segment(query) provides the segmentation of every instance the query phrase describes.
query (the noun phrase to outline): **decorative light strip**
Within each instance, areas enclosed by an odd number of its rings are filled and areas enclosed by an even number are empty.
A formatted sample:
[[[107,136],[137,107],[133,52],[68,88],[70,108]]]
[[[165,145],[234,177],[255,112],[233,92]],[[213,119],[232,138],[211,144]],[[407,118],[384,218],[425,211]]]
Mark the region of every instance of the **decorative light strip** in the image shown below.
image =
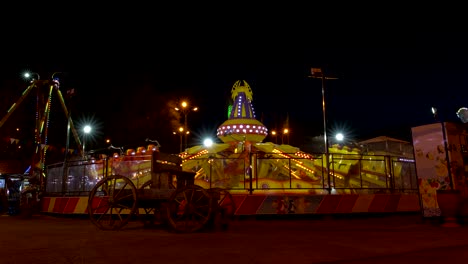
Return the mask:
[[[413,159],[402,158],[398,158],[398,161],[409,162],[415,162],[415,160]]]
[[[202,150],[190,156],[185,157],[185,159],[181,162],[184,163],[191,160],[199,157],[203,155],[208,154],[208,150]]]
[[[314,160],[313,157],[306,153],[302,152],[296,152],[295,155],[300,157],[302,158],[311,159],[309,160]]]
[[[266,127],[262,126],[252,125],[252,129],[250,124],[240,124],[238,125],[229,125],[218,128],[217,135],[223,135],[233,133],[253,134],[264,135],[268,135],[268,130]],[[245,126],[246,128],[243,127]]]
[[[296,162],[296,166],[297,166],[311,173],[315,173],[315,171],[308,168],[304,166],[302,161],[300,161],[294,158],[290,155],[286,154],[280,150],[275,148],[272,152],[276,153],[281,156],[285,158],[287,158],[295,162]]]

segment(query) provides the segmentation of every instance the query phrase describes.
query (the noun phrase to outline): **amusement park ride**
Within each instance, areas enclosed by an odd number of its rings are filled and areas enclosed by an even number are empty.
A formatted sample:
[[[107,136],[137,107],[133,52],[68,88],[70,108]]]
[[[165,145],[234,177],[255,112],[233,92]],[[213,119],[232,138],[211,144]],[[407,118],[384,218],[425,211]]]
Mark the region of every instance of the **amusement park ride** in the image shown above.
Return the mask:
[[[20,97],[8,110],[5,116],[0,121],[0,129],[13,113],[27,97],[31,95],[36,97],[36,106],[34,136],[34,145],[35,149],[30,167],[28,171],[30,182],[37,180],[42,187],[44,183],[45,158],[46,156],[47,146],[46,148],[49,126],[49,121],[51,109],[53,93],[55,92],[59,100],[65,115],[68,120],[68,129],[71,129],[79,150],[81,151],[82,147],[80,139],[71,119],[70,114],[66,106],[64,98],[60,90],[60,85],[59,78],[55,76],[60,72],[56,72],[52,75],[50,80],[42,80],[37,73],[32,74],[26,73],[25,78],[31,78],[30,84],[22,93]]]
[[[146,152],[126,154],[108,155],[101,159],[92,159],[48,166],[45,174],[45,160],[48,126],[52,95],[55,90],[68,121],[68,125],[78,146],[78,150],[83,154],[83,146],[71,119],[61,92],[58,78],[54,78],[55,73],[50,80],[33,79],[18,101],[11,106],[7,114],[0,122],[0,128],[12,113],[26,97],[35,91],[37,96],[35,136],[35,151],[29,174],[33,177],[37,176],[48,196],[43,198],[42,212],[58,212],[88,213],[94,224],[103,229],[119,229],[127,223],[133,214],[146,216],[147,221],[152,222],[155,215],[160,214],[169,221],[174,229],[182,232],[198,230],[220,213],[228,218],[234,214],[297,213],[314,213],[319,206],[316,198],[325,199],[326,195],[372,195],[376,193],[406,191],[413,193],[417,191],[416,176],[414,172],[414,162],[400,157],[368,154],[354,148],[332,146],[328,153],[306,153],[294,146],[263,141],[268,135],[268,128],[255,117],[252,89],[246,81],[236,81],[231,90],[232,106],[228,110],[228,119],[217,128],[217,136],[222,142],[209,146],[201,145],[188,148],[177,154],[165,154],[148,147]],[[60,207],[62,198],[77,201],[74,209]],[[172,165],[167,172],[165,168],[168,163]],[[237,210],[238,205],[245,206],[243,210]],[[264,199],[262,203],[257,203],[257,198]],[[176,178],[185,178],[182,182]],[[186,199],[194,196],[198,199]],[[120,221],[114,221],[116,215]]]

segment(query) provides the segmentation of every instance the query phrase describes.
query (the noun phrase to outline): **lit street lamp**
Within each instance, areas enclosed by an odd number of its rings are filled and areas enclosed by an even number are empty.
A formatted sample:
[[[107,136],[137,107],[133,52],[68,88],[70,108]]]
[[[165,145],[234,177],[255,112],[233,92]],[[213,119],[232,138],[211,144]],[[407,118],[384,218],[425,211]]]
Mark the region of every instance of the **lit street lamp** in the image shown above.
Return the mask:
[[[464,123],[468,123],[468,108],[464,107],[460,107],[456,113],[457,117]]]
[[[187,101],[182,101],[180,105],[182,107],[177,107],[173,108],[177,111],[180,111],[184,116],[184,129],[186,132],[184,137],[185,139],[185,150],[187,147],[187,137],[189,133],[189,130],[187,124],[187,117],[189,112],[198,110],[198,107],[190,107]],[[182,153],[182,150],[181,151]]]
[[[345,140],[343,139],[345,139],[343,134],[341,133],[337,133],[335,136],[335,138],[337,142],[341,142]]]
[[[273,136],[275,140],[275,144],[277,144],[277,133],[274,129],[272,132],[271,130],[271,135]]]
[[[83,135],[83,158],[85,158],[85,143],[87,135],[91,132],[92,129],[91,126],[87,125],[85,125],[83,129],[84,134]]]
[[[283,130],[282,137],[282,144],[284,144],[284,136],[288,137],[287,138],[287,144],[289,144],[289,130],[288,128],[284,128]]]
[[[339,78],[329,77],[325,76],[321,68],[311,68],[311,78],[317,78],[321,79],[322,95],[322,105],[323,119],[324,139],[324,143],[326,163],[327,176],[328,184],[328,192],[331,193],[331,185],[330,172],[329,151],[329,144],[327,136],[327,125],[325,98],[325,80],[332,79],[337,79]]]
[[[184,134],[184,127],[179,127],[178,131],[177,132],[173,132],[173,134],[177,134],[178,133],[180,137],[180,153],[184,152],[183,151],[183,142],[182,135],[185,134],[185,136],[190,132],[186,130]]]
[[[30,78],[31,78],[33,74],[37,76],[37,79],[32,79],[32,81],[36,80],[40,80],[40,77],[38,73],[32,72],[34,73],[27,72],[25,74],[24,72],[24,77],[29,79]]]

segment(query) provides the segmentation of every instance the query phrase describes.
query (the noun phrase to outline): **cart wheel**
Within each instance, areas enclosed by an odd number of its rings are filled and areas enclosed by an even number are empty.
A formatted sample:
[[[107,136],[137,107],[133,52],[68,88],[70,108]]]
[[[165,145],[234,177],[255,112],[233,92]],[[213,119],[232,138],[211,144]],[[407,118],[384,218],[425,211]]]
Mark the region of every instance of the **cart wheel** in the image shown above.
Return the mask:
[[[108,176],[98,182],[91,191],[88,200],[88,213],[93,224],[103,230],[116,230],[120,229],[127,224],[130,219],[137,209],[137,195],[135,186],[129,178],[119,175],[111,175],[113,176]]]
[[[151,206],[147,205],[150,203],[142,203],[141,209],[143,209],[145,213],[144,215],[139,215],[139,218],[141,222],[143,222],[144,226],[146,226],[150,227],[155,225],[158,218],[161,222],[162,221],[161,216],[161,211],[160,206],[156,207]],[[153,180],[149,180],[143,184],[139,189],[147,189],[151,188],[153,184]],[[154,205],[154,202],[150,204]]]
[[[151,180],[149,180],[145,182],[140,188],[141,189],[150,188],[153,183],[153,181]]]
[[[236,210],[236,206],[233,197],[227,189],[215,187],[208,190],[212,193],[213,197],[216,201],[216,208],[213,209],[213,215],[212,217],[215,225],[220,223],[221,228],[225,231],[228,227],[229,221],[233,219]]]
[[[221,188],[212,188],[209,190],[219,193],[219,198],[217,194],[215,197],[218,198],[218,210],[221,210],[224,217],[228,219],[232,219],[236,210],[236,206],[233,198],[231,194],[227,189]]]
[[[186,233],[195,232],[203,228],[210,218],[212,210],[212,196],[203,188],[197,185],[191,185],[180,189],[176,189],[172,194],[168,201],[166,209],[168,224],[177,232]]]

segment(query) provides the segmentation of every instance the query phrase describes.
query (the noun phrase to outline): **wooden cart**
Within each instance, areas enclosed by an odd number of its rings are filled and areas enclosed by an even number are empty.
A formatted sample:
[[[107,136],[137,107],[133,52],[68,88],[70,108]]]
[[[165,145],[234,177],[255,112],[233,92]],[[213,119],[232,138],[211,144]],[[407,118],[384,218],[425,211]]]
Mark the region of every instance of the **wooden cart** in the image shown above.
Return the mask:
[[[230,193],[226,189],[218,188],[205,189],[193,183],[196,173],[182,170],[182,159],[176,155],[157,152],[153,152],[152,157],[151,179],[137,189],[131,179],[121,175],[113,175],[107,176],[98,182],[90,192],[88,202],[88,213],[91,220],[96,226],[103,230],[117,230],[123,228],[135,215],[147,225],[153,224],[157,221],[167,225],[176,232],[194,232],[215,224],[220,224],[222,228],[226,228],[230,219],[235,213],[235,204]]]

